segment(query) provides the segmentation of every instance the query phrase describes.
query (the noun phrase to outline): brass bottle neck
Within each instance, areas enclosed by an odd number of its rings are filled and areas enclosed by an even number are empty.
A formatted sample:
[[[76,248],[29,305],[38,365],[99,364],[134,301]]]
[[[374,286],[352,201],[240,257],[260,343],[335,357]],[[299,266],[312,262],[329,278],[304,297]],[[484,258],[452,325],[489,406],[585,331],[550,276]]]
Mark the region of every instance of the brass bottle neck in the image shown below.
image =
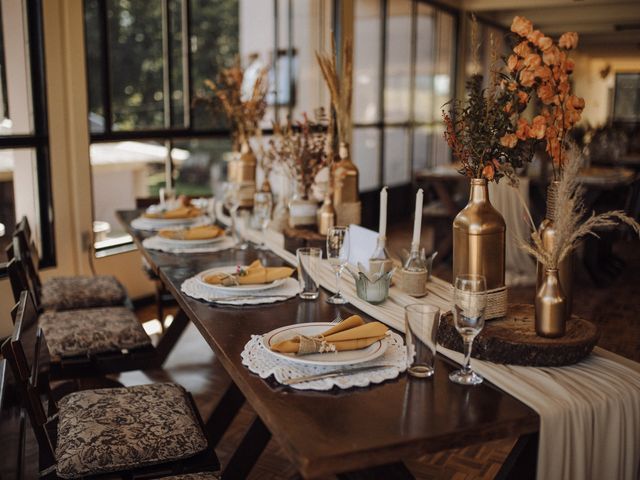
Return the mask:
[[[489,201],[488,186],[486,180],[482,179],[472,179],[471,182],[470,188],[469,203],[484,203]]]

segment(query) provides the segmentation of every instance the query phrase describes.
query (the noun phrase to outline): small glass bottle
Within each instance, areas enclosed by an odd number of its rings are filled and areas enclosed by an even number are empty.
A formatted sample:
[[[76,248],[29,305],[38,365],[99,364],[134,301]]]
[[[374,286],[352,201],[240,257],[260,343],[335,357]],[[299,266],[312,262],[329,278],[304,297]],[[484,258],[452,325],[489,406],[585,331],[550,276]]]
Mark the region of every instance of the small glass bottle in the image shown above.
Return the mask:
[[[424,248],[421,251],[418,243],[412,243],[410,252],[401,271],[401,290],[410,295],[418,298],[427,294],[426,286],[428,275]]]
[[[393,263],[386,247],[386,236],[378,236],[375,250],[369,260],[369,271],[373,274],[380,272],[382,265],[384,273],[388,273],[393,267]]]

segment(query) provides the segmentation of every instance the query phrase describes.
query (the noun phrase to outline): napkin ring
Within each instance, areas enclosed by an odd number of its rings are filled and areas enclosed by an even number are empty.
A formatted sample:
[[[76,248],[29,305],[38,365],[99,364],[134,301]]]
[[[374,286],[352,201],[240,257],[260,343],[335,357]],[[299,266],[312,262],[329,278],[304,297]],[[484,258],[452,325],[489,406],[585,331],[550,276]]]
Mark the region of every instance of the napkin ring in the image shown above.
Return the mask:
[[[298,336],[299,341],[299,345],[298,354],[326,353],[327,352],[336,352],[336,348],[335,344],[326,341],[322,336],[314,337],[310,337],[302,335]]]

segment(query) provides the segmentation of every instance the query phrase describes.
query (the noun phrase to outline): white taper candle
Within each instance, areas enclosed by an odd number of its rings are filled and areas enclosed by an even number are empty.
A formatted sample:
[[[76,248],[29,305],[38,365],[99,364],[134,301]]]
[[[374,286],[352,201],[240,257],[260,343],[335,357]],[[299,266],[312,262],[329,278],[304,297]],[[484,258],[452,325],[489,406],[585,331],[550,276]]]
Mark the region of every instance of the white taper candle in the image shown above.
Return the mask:
[[[420,243],[421,229],[422,221],[423,199],[423,190],[419,189],[416,196],[416,200],[414,222],[414,226],[412,243],[412,247],[419,247]]]
[[[381,190],[380,197],[380,205],[379,228],[379,236],[383,238],[387,237],[386,236],[387,218],[387,188],[386,186]]]

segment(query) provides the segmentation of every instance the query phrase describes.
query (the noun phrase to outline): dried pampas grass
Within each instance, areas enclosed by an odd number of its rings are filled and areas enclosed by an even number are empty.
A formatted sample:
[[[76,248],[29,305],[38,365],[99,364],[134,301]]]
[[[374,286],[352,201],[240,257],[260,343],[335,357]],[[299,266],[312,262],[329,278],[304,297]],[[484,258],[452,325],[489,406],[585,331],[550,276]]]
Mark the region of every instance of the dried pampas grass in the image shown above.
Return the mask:
[[[548,269],[556,269],[561,262],[576,248],[584,237],[591,235],[598,237],[597,230],[614,227],[620,224],[627,224],[640,238],[640,224],[620,210],[588,215],[584,203],[584,190],[579,181],[579,173],[583,163],[581,157],[573,147],[567,153],[567,158],[555,193],[556,197],[555,206],[554,224],[556,232],[556,239],[551,250],[544,249],[540,231],[536,229],[531,219],[533,231],[530,242],[520,241],[520,246]],[[532,218],[525,204],[523,204],[530,218]]]
[[[331,54],[316,52],[316,57],[320,68],[330,93],[331,104],[335,112],[339,140],[343,142],[348,142],[351,134],[351,110],[353,86],[353,43],[351,37],[346,38],[344,44],[341,57],[342,63],[342,69],[338,69],[337,53],[334,36],[331,34]]]

